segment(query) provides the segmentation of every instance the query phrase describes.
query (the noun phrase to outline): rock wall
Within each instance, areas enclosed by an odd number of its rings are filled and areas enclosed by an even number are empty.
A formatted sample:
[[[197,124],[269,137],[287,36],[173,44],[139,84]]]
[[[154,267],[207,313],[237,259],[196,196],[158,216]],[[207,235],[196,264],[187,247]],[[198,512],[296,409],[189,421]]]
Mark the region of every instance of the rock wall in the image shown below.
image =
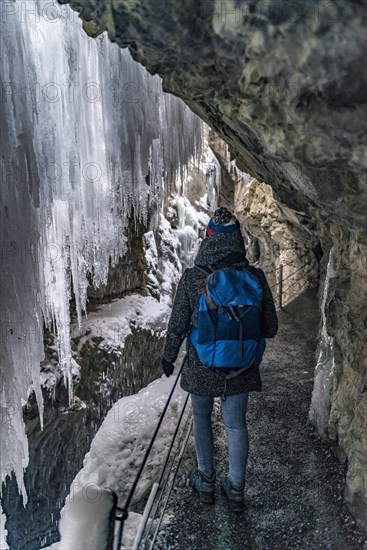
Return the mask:
[[[326,424],[317,418],[312,418],[321,433],[334,445],[340,460],[345,463],[346,473],[345,499],[349,508],[361,526],[367,526],[367,434],[366,429],[367,407],[367,317],[366,299],[367,289],[367,243],[356,234],[334,223],[319,224],[323,248],[329,251],[333,246],[333,276],[330,282],[330,294],[326,309],[327,333],[333,340],[333,368],[331,374],[330,397]],[[326,271],[326,253],[322,263],[322,271]],[[328,399],[327,393],[323,398]]]
[[[235,213],[249,236],[250,253],[252,252],[253,260],[258,260],[261,268],[267,273],[267,277],[275,298],[279,304],[279,293],[280,271],[282,268],[282,304],[286,305],[304,290],[317,287],[319,276],[319,265],[314,251],[318,243],[317,234],[313,231],[309,231],[303,226],[293,210],[275,201],[271,187],[252,178],[248,183],[242,181],[237,184],[235,190]]]

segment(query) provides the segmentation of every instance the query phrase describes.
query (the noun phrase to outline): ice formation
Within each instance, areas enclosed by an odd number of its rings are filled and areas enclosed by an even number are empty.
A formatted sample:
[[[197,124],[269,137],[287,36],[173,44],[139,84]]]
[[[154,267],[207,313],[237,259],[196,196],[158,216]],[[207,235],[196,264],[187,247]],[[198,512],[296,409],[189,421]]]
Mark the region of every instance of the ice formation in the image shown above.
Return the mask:
[[[175,186],[165,201],[165,210],[167,218],[160,212],[158,216],[156,231],[150,231],[144,234],[145,253],[148,269],[148,287],[152,295],[171,306],[174,292],[184,269],[192,266],[208,221],[210,216],[218,206],[218,198],[221,181],[221,171],[219,163],[208,144],[208,128],[204,126],[202,146],[203,152],[200,168],[190,165],[187,177],[183,182],[182,186]],[[192,202],[188,198],[189,194]]]
[[[8,550],[8,545],[6,541],[7,537],[7,531],[5,527],[6,517],[4,513],[3,512],[1,505],[0,506],[0,549],[3,550]]]
[[[148,286],[150,290],[155,289],[156,295],[160,301],[172,306],[173,290],[177,285],[182,273],[182,267],[177,252],[179,242],[166,218],[160,212],[158,221],[157,234],[160,242],[158,251],[154,233],[149,231],[145,236],[145,247],[148,270]]]
[[[188,267],[192,267],[194,262],[194,258],[198,250],[199,244],[199,231],[205,227],[209,220],[209,216],[203,212],[199,212],[194,208],[185,196],[176,197],[172,202],[177,211],[178,222],[177,227],[173,232],[177,239],[179,244],[177,252],[183,270]]]
[[[218,160],[215,156],[208,143],[208,130],[206,126],[204,130],[203,149],[203,179],[205,182],[205,193],[190,202],[187,195],[191,185],[194,184],[194,174],[189,173],[184,190],[183,194],[174,196],[169,203],[175,209],[177,218],[177,227],[171,231],[177,237],[179,244],[177,248],[177,253],[183,270],[193,266],[195,257],[198,251],[206,227],[210,217],[218,206],[218,201],[221,184],[221,167]]]
[[[39,383],[39,363],[44,359],[43,326],[57,330],[59,359],[67,383],[71,370],[69,300],[74,293],[79,324],[87,301],[88,272],[92,274],[94,286],[106,283],[110,256],[113,266],[125,252],[126,230],[130,214],[146,221],[148,211],[159,212],[164,189],[175,179],[184,179],[187,165],[200,155],[203,124],[179,99],[162,92],[161,81],[132,60],[128,52],[111,43],[105,34],[94,40],[85,34],[76,12],[55,2],[30,0],[26,2],[8,2],[2,12],[0,46],[2,54],[0,69],[2,88],[1,214],[2,230],[1,308],[3,336],[1,355],[1,436],[2,446],[1,481],[14,470],[21,491],[26,499],[22,473],[28,462],[28,451],[21,410],[32,382],[42,417],[42,396]]]
[[[319,358],[315,370],[314,384],[309,415],[310,420],[315,424],[320,435],[324,436],[326,432],[329,415],[330,401],[330,394],[332,387],[332,376],[335,363],[334,359],[333,338],[327,334],[327,328],[326,309],[331,298],[332,289],[330,281],[335,276],[334,271],[334,246],[330,250],[324,286],[323,295],[321,306],[322,324]]]

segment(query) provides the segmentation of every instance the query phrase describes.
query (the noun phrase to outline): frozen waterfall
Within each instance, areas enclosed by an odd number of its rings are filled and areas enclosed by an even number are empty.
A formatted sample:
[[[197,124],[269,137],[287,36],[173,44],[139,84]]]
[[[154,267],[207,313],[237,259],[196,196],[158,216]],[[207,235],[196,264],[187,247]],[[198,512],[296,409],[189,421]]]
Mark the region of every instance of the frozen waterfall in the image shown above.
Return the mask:
[[[130,215],[146,222],[148,209],[159,211],[164,190],[175,179],[185,178],[186,166],[200,156],[203,124],[179,99],[163,93],[160,78],[150,74],[103,34],[96,41],[87,36],[75,11],[48,0],[7,3],[1,18],[2,146],[1,157],[1,218],[2,230],[1,307],[3,338],[1,357],[1,432],[2,448],[1,481],[14,470],[25,501],[26,497],[22,472],[28,463],[28,451],[21,410],[32,383],[42,417],[42,396],[39,384],[39,366],[44,357],[43,342],[43,326],[55,329],[58,335],[59,357],[72,398],[70,367],[71,362],[69,301],[74,293],[79,324],[86,305],[88,284],[87,273],[91,274],[95,286],[106,283],[110,256],[113,266],[125,252],[126,230]]]

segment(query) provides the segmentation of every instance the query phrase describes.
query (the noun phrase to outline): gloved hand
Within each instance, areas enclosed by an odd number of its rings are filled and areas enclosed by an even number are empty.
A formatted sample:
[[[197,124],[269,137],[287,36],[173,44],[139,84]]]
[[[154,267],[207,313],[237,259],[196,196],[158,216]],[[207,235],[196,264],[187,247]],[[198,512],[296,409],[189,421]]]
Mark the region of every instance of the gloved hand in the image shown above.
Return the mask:
[[[169,377],[173,372],[174,368],[174,364],[168,361],[164,358],[161,359],[162,368],[166,376]]]

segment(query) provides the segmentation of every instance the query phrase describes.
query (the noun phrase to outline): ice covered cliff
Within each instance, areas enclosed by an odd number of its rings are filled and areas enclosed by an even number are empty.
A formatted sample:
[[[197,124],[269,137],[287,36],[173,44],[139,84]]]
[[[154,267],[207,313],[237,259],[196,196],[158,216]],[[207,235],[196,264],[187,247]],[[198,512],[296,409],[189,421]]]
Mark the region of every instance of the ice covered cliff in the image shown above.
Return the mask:
[[[2,7],[0,48],[2,53],[0,69],[2,86],[1,116],[2,124],[1,165],[1,233],[2,255],[1,280],[1,312],[3,345],[1,351],[1,432],[2,448],[1,481],[13,471],[26,501],[23,472],[28,462],[28,451],[22,416],[22,408],[32,383],[42,417],[42,396],[39,384],[39,365],[44,356],[42,332],[44,326],[54,328],[58,335],[59,359],[64,369],[65,383],[69,379],[71,362],[69,300],[74,295],[79,323],[87,301],[88,273],[92,275],[95,287],[106,282],[110,257],[113,266],[125,252],[126,230],[129,217],[147,221],[148,211],[159,211],[164,190],[175,180],[183,178],[188,163],[198,158],[201,146],[202,123],[178,98],[163,93],[160,78],[151,76],[124,51],[102,34],[97,40],[88,38],[75,11],[52,2],[31,0],[27,2],[4,3]]]

